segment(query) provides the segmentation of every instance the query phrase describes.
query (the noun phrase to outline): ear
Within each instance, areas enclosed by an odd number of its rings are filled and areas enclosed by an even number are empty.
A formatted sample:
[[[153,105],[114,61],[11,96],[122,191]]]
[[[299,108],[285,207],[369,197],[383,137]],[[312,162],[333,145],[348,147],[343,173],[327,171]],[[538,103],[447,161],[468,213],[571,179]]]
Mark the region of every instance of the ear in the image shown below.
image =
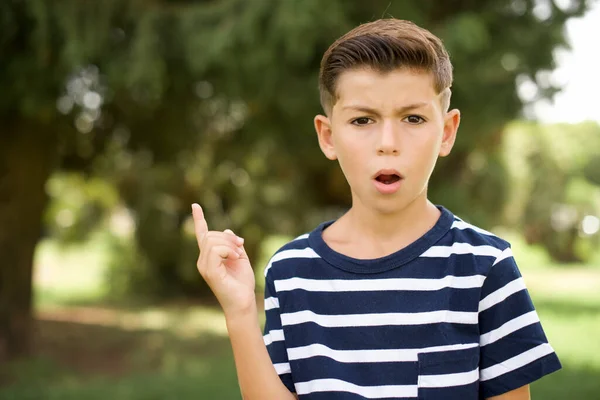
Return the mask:
[[[317,115],[314,119],[315,130],[316,130],[318,137],[319,144],[322,151],[327,158],[331,160],[336,160],[337,158],[334,145],[333,146],[332,129],[330,119],[323,115]]]
[[[450,154],[452,148],[455,142],[456,137],[458,128],[460,123],[460,112],[458,109],[454,109],[447,112],[444,118],[444,124],[442,141],[440,149],[439,156],[444,157]]]

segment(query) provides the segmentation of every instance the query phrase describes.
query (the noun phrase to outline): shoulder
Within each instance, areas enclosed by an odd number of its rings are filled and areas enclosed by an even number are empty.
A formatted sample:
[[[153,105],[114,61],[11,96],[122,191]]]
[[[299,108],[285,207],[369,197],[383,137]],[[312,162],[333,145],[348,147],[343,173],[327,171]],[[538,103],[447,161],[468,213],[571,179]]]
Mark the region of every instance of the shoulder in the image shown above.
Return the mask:
[[[485,246],[489,249],[491,253],[498,253],[510,248],[511,244],[505,239],[496,234],[466,221],[455,215],[453,215],[453,219],[450,231],[451,240],[453,244],[466,244],[475,247],[480,247]]]
[[[501,247],[505,247],[509,245],[508,241],[507,241],[498,235],[481,227],[471,223],[457,215],[452,214],[453,220],[451,228],[455,234],[465,240],[472,240],[478,243],[486,243],[492,245],[498,245]]]
[[[508,259],[513,260],[512,250],[510,242],[498,235],[476,225],[470,223],[455,215],[452,215],[452,223],[447,235],[439,242],[434,246],[427,250],[425,256],[434,256],[457,257],[466,262],[468,260],[479,274],[487,275],[492,267],[503,260]]]

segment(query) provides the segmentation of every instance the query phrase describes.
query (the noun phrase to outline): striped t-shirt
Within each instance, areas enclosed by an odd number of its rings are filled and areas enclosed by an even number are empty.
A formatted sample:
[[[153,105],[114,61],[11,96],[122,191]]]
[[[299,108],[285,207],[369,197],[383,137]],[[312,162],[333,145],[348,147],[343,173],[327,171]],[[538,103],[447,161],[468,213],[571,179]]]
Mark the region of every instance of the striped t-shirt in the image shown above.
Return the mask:
[[[265,309],[266,319],[264,340],[274,366],[284,384],[302,400],[371,399],[412,399],[476,400],[498,395],[525,385],[561,368],[558,358],[548,342],[507,242],[454,216],[450,211],[440,206],[441,216],[434,227],[410,245],[388,256],[372,260],[357,260],[334,251],[322,240],[322,231],[333,222],[325,222],[308,234],[299,237],[279,249],[266,267]]]

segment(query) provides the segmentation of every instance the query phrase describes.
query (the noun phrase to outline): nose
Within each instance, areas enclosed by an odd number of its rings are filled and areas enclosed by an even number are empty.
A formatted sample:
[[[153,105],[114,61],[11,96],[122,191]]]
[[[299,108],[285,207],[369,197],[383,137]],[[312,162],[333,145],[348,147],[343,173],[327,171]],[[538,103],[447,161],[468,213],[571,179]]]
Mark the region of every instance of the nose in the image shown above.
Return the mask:
[[[377,153],[379,155],[397,155],[400,151],[399,135],[399,130],[392,121],[388,121],[383,124],[378,136],[378,139],[376,147]]]

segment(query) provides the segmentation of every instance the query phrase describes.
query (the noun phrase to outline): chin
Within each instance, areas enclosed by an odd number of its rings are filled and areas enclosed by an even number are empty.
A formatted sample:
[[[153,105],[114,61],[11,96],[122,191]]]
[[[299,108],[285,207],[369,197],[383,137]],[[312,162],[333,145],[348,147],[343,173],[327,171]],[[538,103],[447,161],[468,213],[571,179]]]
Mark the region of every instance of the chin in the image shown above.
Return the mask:
[[[370,208],[376,212],[383,215],[392,215],[406,208],[407,206],[406,202],[398,198],[390,198],[383,201],[376,201],[371,204]]]
[[[378,193],[369,192],[364,194],[363,196],[357,196],[353,192],[353,205],[362,204],[363,207],[375,213],[382,215],[390,215],[390,216],[402,211],[411,205],[411,203],[419,196],[412,196],[407,198],[406,193],[401,192],[390,195],[385,195],[383,196]]]

